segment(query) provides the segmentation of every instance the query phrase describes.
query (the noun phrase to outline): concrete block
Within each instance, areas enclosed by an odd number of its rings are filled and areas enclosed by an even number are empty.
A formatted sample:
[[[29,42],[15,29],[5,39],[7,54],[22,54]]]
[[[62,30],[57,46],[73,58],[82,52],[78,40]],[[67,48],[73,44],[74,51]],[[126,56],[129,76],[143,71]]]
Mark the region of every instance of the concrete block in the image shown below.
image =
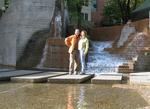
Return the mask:
[[[64,76],[53,77],[48,79],[48,82],[51,83],[68,83],[66,84],[75,83],[82,83],[86,81],[92,79],[90,78],[94,77],[94,75],[62,75]]]
[[[28,75],[15,77],[11,77],[11,81],[14,82],[25,82],[34,83],[47,82],[47,80],[48,78],[58,76],[67,74],[67,72],[43,72],[45,73],[41,73]]]
[[[130,84],[135,84],[146,85],[150,85],[150,72],[137,72],[139,73],[134,73],[130,74],[130,79],[129,80]]]
[[[91,81],[92,84],[114,84],[121,83],[122,79],[122,76],[120,75],[121,76],[117,75],[119,76],[113,75],[102,75],[94,77]]]

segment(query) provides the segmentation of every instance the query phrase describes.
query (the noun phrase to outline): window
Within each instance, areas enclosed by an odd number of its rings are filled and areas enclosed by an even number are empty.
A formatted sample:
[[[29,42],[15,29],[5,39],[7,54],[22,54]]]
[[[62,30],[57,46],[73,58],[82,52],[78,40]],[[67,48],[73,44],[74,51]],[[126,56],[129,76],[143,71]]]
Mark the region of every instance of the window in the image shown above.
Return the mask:
[[[84,4],[82,5],[87,6],[89,5],[89,0],[84,0]]]
[[[88,21],[88,14],[85,13],[85,17],[84,20]]]
[[[82,19],[88,21],[88,14],[86,13],[82,13],[81,15]]]

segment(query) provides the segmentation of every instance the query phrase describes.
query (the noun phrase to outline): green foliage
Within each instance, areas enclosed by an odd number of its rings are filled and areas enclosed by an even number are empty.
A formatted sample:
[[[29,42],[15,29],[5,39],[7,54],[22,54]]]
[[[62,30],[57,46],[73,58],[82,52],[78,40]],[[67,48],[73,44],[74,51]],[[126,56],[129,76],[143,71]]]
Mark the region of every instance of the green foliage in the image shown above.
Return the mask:
[[[75,26],[80,27],[81,21],[82,17],[81,19],[81,12],[82,6],[84,1],[82,0],[66,0],[68,5],[69,14],[70,18],[70,24]]]
[[[12,0],[4,0],[5,6],[5,8],[8,8],[11,1]]]
[[[131,18],[131,14],[133,10],[134,10],[142,3],[143,3],[144,0],[106,0],[104,7],[103,13],[106,18],[105,22],[109,23],[110,24],[116,23],[119,22],[123,21],[121,22],[125,23]]]

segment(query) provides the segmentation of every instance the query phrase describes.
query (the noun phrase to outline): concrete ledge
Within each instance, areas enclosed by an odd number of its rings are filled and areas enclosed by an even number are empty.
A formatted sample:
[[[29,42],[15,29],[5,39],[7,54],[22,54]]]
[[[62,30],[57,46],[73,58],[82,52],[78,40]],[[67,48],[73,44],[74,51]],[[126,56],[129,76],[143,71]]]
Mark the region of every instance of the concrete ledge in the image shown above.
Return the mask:
[[[0,73],[13,71],[17,71],[14,69],[0,69]]]
[[[97,76],[91,80],[91,83],[94,84],[116,84],[121,83],[122,79],[122,76],[121,75],[115,76],[117,75],[99,75],[101,76]]]
[[[0,73],[0,81],[6,81],[10,80],[11,77],[20,76],[26,75],[33,74],[41,73],[41,71],[25,70],[12,70],[8,71],[7,72],[5,71]]]
[[[150,72],[138,72],[136,73],[131,73],[130,76],[150,76]]]
[[[106,76],[122,76],[124,74],[120,73],[102,73],[99,75]]]
[[[15,77],[11,77],[11,81],[14,82],[23,82],[36,83],[47,82],[47,80],[48,78],[58,76],[67,74],[67,72],[45,72],[43,73],[35,74],[23,76]]]
[[[73,84],[78,83],[82,83],[86,81],[92,79],[90,78],[94,77],[94,74],[90,75],[67,75],[55,77],[49,78],[48,81],[50,83],[61,83],[70,84],[73,83],[71,84],[75,83]]]

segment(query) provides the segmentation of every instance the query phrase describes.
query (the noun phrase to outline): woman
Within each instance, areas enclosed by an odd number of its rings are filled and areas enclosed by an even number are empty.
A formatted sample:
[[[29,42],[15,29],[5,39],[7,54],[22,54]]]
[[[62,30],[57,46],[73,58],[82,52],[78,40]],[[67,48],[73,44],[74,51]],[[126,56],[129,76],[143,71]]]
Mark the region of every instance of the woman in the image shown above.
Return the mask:
[[[87,37],[87,33],[84,29],[84,31],[81,31],[81,35],[80,39],[78,43],[78,48],[80,55],[81,71],[80,75],[81,74],[85,74],[85,58],[88,52],[89,46],[89,41]]]

